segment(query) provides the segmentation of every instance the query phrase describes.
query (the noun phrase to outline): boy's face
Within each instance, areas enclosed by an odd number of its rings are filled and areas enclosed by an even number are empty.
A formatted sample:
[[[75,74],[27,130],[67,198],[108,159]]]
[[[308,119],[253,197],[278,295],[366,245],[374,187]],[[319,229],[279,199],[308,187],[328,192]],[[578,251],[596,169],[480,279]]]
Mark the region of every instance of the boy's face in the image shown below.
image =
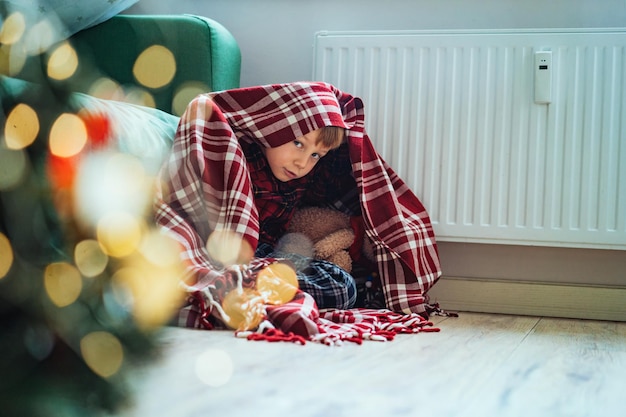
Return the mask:
[[[273,174],[279,181],[284,182],[300,178],[306,175],[313,169],[315,165],[330,149],[322,146],[322,143],[316,143],[320,130],[318,129],[292,141],[275,148],[265,148],[265,155]]]

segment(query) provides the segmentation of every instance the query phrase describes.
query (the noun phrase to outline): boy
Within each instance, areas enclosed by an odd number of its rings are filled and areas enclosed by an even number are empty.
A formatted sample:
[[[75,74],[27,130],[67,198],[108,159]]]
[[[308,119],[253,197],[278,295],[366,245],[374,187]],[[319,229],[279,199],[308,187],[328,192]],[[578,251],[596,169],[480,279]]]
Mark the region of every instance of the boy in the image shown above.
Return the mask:
[[[226,230],[241,236],[249,251],[238,263],[250,262],[244,269],[245,285],[254,285],[254,269],[276,257],[287,257],[297,266],[300,289],[312,296],[319,308],[348,309],[356,302],[356,289],[353,277],[335,265],[290,254],[273,253],[277,241],[285,232],[294,210],[300,205],[330,206],[352,215],[363,215],[366,231],[375,241],[376,256],[387,307],[396,311],[425,313],[426,291],[441,274],[431,225],[424,208],[414,195],[377,154],[364,131],[363,106],[361,100],[324,83],[289,83],[238,89],[201,95],[192,101],[180,121],[170,159],[163,169],[163,186],[157,195],[156,222],[175,237],[183,247],[182,256],[188,267],[189,274],[183,282],[191,296],[183,319],[187,326],[211,327],[207,315],[220,319],[218,304],[228,291],[236,286],[236,271],[221,264],[207,252],[205,245],[212,232]],[[305,301],[303,308],[311,318],[311,309]]]
[[[306,198],[307,192],[314,181],[325,181],[324,176],[311,174],[321,159],[341,145],[343,140],[343,128],[332,126],[326,126],[310,132],[280,146],[266,148],[254,143],[243,142],[242,146],[248,165],[252,181],[255,203],[259,213],[260,223],[259,241],[255,256],[261,258],[288,258],[296,267],[300,289],[312,295],[319,308],[328,308],[347,309],[353,307],[356,301],[356,286],[353,276],[332,263],[289,253],[274,252],[274,248],[281,237],[285,234],[287,226],[293,212]]]

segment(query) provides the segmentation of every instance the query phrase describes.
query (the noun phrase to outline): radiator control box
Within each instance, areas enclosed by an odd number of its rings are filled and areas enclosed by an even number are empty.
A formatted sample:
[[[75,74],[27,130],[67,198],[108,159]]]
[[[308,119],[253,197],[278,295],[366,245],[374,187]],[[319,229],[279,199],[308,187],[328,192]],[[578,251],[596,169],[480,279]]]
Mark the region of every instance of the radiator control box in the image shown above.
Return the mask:
[[[534,57],[534,102],[540,104],[547,104],[551,102],[552,98],[552,51],[536,51]]]

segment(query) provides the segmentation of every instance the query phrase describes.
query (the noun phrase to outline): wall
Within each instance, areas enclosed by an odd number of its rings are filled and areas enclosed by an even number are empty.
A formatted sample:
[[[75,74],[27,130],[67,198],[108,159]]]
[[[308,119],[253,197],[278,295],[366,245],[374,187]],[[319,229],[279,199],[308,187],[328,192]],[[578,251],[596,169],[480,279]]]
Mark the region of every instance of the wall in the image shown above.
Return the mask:
[[[626,26],[626,0],[398,0],[209,0],[141,0],[127,12],[155,14],[180,13],[191,13],[200,14],[218,21],[230,30],[238,41],[243,54],[242,85],[254,85],[310,79],[312,72],[312,48],[314,32],[321,30],[456,29],[509,28],[609,27]]]
[[[551,28],[582,27],[626,27],[626,0],[472,0],[319,0],[315,1],[295,0],[140,0],[128,13],[164,14],[171,13],[189,13],[203,15],[218,21],[231,31],[239,43],[242,51],[242,86],[310,79],[312,72],[312,50],[314,33],[319,30],[404,29]],[[626,253],[617,251],[487,245],[440,242],[440,252],[445,277],[564,284],[626,287]]]

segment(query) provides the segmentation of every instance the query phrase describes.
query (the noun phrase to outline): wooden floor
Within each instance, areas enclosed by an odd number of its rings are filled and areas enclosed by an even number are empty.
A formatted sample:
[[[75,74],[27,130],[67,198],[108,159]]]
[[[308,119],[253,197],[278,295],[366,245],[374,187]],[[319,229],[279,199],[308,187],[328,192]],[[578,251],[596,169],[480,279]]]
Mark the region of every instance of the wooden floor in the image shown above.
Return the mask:
[[[163,333],[164,356],[138,377],[136,403],[123,417],[234,416],[272,417],[285,416],[353,417],[360,416],[514,416],[533,417],[581,416],[626,417],[626,322],[608,322],[470,313],[461,313],[458,318],[434,317],[434,321],[442,332],[398,336],[393,342],[368,342],[362,345],[346,344],[335,348],[309,343],[304,346],[287,343],[254,342],[235,338],[232,333],[168,328]]]

